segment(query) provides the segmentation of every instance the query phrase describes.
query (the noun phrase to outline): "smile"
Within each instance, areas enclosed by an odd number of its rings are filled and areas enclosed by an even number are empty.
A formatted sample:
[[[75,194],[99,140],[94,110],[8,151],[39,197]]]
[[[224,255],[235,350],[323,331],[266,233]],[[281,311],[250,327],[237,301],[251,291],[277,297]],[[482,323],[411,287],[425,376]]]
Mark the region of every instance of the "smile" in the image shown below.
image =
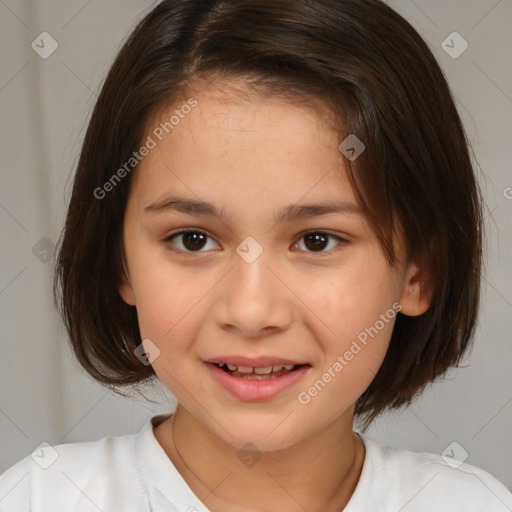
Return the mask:
[[[297,368],[299,365],[280,365],[261,367],[261,368],[240,366],[223,363],[219,363],[218,366],[232,376],[247,379],[254,379],[261,380],[277,378],[290,372]]]
[[[273,399],[294,385],[305,376],[311,367],[309,364],[289,365],[276,365],[261,367],[240,366],[231,364],[223,363],[207,362],[206,364],[217,384],[237,398],[246,401],[264,401]]]

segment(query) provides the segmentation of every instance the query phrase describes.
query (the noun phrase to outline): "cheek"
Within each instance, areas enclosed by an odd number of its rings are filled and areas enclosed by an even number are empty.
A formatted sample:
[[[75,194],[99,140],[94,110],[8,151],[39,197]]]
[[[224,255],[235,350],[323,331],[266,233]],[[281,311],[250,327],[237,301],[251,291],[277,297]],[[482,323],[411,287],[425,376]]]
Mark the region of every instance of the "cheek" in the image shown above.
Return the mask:
[[[169,273],[164,278],[164,272],[147,273],[143,280],[144,284],[138,289],[137,302],[137,314],[142,339],[150,338],[160,351],[158,357],[151,362],[152,366],[159,379],[173,394],[180,402],[188,404],[189,396],[183,389],[191,389],[192,383],[190,376],[196,374],[198,361],[193,357],[193,343],[197,336],[197,331],[205,314],[204,304],[201,300],[211,287],[205,283],[179,278],[177,273]]]
[[[313,417],[325,418],[326,413],[332,421],[340,414],[357,401],[371,383],[378,371],[385,357],[395,320],[390,320],[386,323],[379,320],[381,329],[375,328],[375,321],[371,326],[360,328],[365,322],[359,321],[359,327],[347,327],[338,322],[338,330],[341,334],[328,338],[322,338],[324,345],[324,357],[310,381],[305,383],[298,398],[299,402],[309,408],[308,414]]]
[[[159,347],[166,348],[175,340],[184,339],[194,339],[187,335],[194,317],[201,309],[201,300],[211,287],[207,283],[197,279],[187,279],[183,272],[173,271],[168,264],[156,263],[152,265],[147,264],[137,277],[136,304],[139,325],[142,337],[152,339]]]
[[[342,339],[346,342],[356,337],[359,333],[372,326],[379,320],[381,314],[385,314],[399,297],[395,284],[384,267],[380,269],[358,264],[349,269],[334,272],[329,276],[315,279],[310,276],[302,276],[302,281],[296,281],[300,296],[305,298],[304,303],[314,314],[317,332],[320,338],[332,340],[334,344],[341,343],[340,349],[344,347]],[[387,331],[384,327],[380,326],[379,330]]]
[[[322,346],[322,358],[319,362],[319,371],[308,384],[313,394],[317,393],[323,397],[318,399],[307,395],[318,404],[334,400],[344,400],[340,407],[353,403],[364,391],[372,381],[384,359],[389,344],[397,312],[398,291],[395,280],[383,260],[374,259],[375,264],[371,265],[360,259],[358,263],[322,281],[306,280],[302,283],[302,292],[307,299],[307,305],[316,315],[310,326],[318,343]]]

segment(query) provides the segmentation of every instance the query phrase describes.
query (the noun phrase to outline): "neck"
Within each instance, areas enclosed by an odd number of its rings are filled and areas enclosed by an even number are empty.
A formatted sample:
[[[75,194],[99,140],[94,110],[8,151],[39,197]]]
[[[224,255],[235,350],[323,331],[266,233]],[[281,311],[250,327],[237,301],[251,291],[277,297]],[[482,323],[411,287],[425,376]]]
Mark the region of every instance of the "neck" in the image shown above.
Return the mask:
[[[286,449],[263,453],[244,451],[227,443],[214,434],[192,416],[179,404],[175,413],[155,429],[155,435],[167,454],[191,489],[212,512],[226,512],[285,511],[338,512],[344,508],[354,491],[360,475],[364,459],[364,444],[352,430],[353,412],[347,413],[328,425],[324,429]]]

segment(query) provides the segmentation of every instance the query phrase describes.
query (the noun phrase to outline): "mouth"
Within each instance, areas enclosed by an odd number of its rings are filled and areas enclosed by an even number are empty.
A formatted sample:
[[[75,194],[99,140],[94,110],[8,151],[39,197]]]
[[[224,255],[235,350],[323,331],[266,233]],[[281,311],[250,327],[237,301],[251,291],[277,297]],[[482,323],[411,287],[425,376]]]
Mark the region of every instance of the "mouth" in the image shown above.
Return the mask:
[[[233,396],[244,401],[267,401],[276,398],[288,389],[292,389],[310,373],[311,364],[271,357],[249,358],[241,356],[227,356],[203,361],[209,369],[214,380],[226,391]]]

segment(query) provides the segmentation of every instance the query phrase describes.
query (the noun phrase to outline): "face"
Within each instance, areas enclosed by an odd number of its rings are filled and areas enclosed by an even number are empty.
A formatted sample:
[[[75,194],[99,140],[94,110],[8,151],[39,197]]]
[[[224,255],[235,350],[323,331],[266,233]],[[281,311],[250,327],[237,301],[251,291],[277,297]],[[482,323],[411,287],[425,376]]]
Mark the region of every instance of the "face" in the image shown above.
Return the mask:
[[[136,306],[141,335],[161,352],[152,362],[156,374],[189,413],[220,438],[238,448],[250,441],[262,450],[285,449],[343,417],[353,417],[353,404],[369,385],[384,359],[398,309],[405,314],[421,314],[427,307],[419,297],[415,278],[418,268],[403,261],[403,240],[396,239],[400,265],[390,269],[376,238],[363,219],[346,176],[346,160],[339,150],[340,138],[325,119],[312,110],[273,99],[238,99],[217,88],[196,94],[197,105],[190,109],[177,106],[156,116],[145,134],[155,142],[134,173],[124,221],[124,240],[129,281],[124,278],[119,290],[126,303]],[[181,114],[168,134],[160,128],[177,109]],[[233,364],[237,369],[228,373],[212,362]]]

